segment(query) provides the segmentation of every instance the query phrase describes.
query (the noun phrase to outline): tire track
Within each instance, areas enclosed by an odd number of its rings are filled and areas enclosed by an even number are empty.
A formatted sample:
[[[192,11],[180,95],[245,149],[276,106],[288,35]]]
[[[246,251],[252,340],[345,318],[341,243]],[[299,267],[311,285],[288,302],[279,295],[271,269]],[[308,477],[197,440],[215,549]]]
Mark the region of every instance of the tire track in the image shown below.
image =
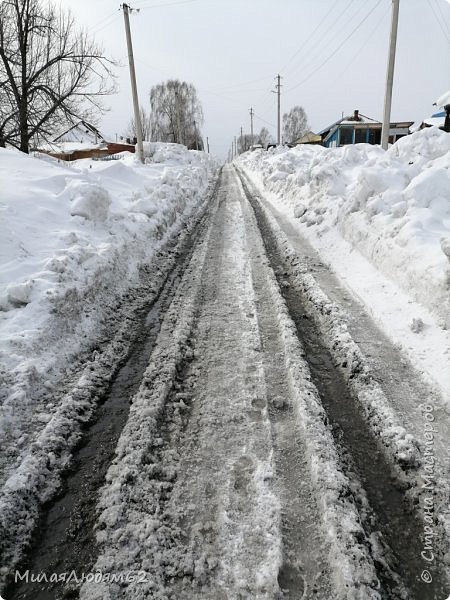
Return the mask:
[[[372,550],[379,578],[386,598],[415,598],[422,600],[445,597],[445,578],[437,568],[433,570],[433,582],[426,584],[419,578],[423,565],[421,559],[424,523],[409,502],[407,481],[385,452],[385,448],[373,433],[357,400],[348,390],[342,376],[336,368],[316,326],[311,318],[308,304],[314,301],[297,282],[290,265],[285,262],[283,252],[260,203],[251,192],[244,178],[242,182],[248,199],[254,210],[264,241],[267,254],[276,274],[279,285],[300,339],[304,345],[312,375],[333,428],[333,434],[337,444],[342,447],[342,459],[346,464],[349,477],[361,481],[363,496],[361,515],[367,537],[378,539]]]
[[[98,387],[87,390],[97,404],[94,420],[85,424],[83,431],[63,480],[63,485],[56,498],[42,507],[40,518],[31,538],[30,547],[25,557],[15,570],[21,573],[40,574],[89,573],[96,559],[94,528],[96,517],[95,509],[98,489],[103,485],[106,473],[113,458],[116,445],[128,417],[131,399],[138,389],[159,333],[163,316],[170,305],[182,277],[209,218],[209,210],[205,202],[180,235],[177,245],[171,243],[165,252],[160,252],[152,270],[146,269],[142,288],[138,297],[138,307],[131,305],[123,326],[131,339],[128,348],[112,341],[116,354],[105,358],[106,372],[89,366]],[[10,577],[10,583],[5,591],[6,597],[14,599],[52,600],[64,594],[64,583],[23,581],[15,586]],[[8,543],[6,535],[1,542]],[[159,288],[154,288],[159,279]]]

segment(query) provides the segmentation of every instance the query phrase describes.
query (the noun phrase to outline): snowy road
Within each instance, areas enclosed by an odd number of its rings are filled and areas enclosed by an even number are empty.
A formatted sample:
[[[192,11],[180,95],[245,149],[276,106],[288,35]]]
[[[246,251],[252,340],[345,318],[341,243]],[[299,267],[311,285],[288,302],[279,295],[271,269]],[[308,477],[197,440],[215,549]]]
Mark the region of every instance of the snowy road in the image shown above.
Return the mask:
[[[98,497],[96,487],[86,493],[99,502],[87,506],[92,518],[78,517],[78,527],[69,528],[85,490],[82,480],[75,485],[74,496],[56,518],[60,532],[58,540],[45,526],[23,566],[34,572],[56,567],[58,571],[101,572],[103,581],[82,583],[80,600],[157,598],[162,599],[275,599],[443,599],[449,594],[444,569],[446,514],[445,414],[435,435],[434,512],[442,519],[433,523],[433,562],[423,564],[424,524],[420,518],[423,459],[418,415],[407,415],[407,397],[424,392],[418,381],[400,395],[399,369],[402,359],[365,315],[360,315],[372,349],[381,341],[384,353],[366,365],[363,353],[350,336],[358,337],[362,327],[356,317],[346,330],[339,315],[316,284],[334,289],[334,302],[340,299],[339,284],[323,275],[304,273],[305,248],[288,246],[285,234],[244,175],[226,165],[210,203],[157,301],[150,308],[146,333],[130,363],[145,362],[133,371],[134,385],[113,384],[109,392],[132,402],[113,459]],[[7,590],[6,598],[50,599],[63,593],[64,587],[22,583]],[[92,546],[84,553],[66,540],[79,537]],[[427,568],[433,581],[424,584],[420,574]],[[125,581],[130,573],[141,572],[145,575]],[[94,522],[98,545],[92,548]]]

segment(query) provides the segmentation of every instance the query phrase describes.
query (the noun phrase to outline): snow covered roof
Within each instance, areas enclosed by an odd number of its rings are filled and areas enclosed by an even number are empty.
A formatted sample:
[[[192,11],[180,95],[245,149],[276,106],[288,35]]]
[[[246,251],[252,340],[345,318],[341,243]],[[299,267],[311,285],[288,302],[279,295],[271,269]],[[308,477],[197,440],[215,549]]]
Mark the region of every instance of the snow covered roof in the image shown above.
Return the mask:
[[[409,129],[411,133],[413,133],[425,127],[430,127],[435,126],[440,128],[444,127],[446,114],[445,111],[440,111],[433,114],[429,117],[419,121],[414,122]]]
[[[362,123],[374,123],[379,124],[380,122],[376,120],[366,116],[359,113],[358,114],[358,119],[353,116],[349,116],[345,117],[338,122],[340,124],[347,124]]]
[[[450,105],[450,90],[446,92],[437,99],[435,103],[438,106],[443,107],[447,105]]]
[[[322,135],[330,131],[339,125],[343,124],[354,125],[359,123],[366,124],[380,124],[380,122],[367,116],[362,114],[356,109],[353,114],[342,118],[320,131],[319,130],[319,135]]]
[[[423,123],[429,126],[436,126],[440,127],[444,126],[445,120],[445,116],[440,116],[442,117],[431,117],[423,120]]]
[[[96,146],[101,142],[105,141],[104,137],[96,127],[85,121],[81,120],[74,124],[63,132],[54,137],[52,141],[56,143],[66,142],[87,143],[95,144]]]
[[[307,132],[303,134],[299,139],[294,140],[294,144],[300,144],[316,142],[320,142],[322,138],[321,137],[321,136],[311,131],[307,131]]]
[[[55,142],[40,145],[39,149],[40,151],[49,152],[53,154],[71,154],[77,151],[82,151],[98,149],[105,148],[106,146],[104,142],[100,141],[96,144],[89,141],[84,142],[75,141],[71,142],[63,142],[53,143]]]

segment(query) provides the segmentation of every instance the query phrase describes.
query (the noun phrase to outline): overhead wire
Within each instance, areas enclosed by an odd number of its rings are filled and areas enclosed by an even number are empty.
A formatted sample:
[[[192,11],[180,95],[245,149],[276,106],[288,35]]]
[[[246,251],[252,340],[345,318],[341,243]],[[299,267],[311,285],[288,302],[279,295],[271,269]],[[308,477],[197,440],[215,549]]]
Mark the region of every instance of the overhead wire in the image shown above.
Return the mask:
[[[333,2],[331,7],[323,18],[316,27],[306,39],[303,43],[279,71],[282,74],[287,67],[296,57],[306,45],[313,37],[318,30],[322,27],[328,17],[338,5],[338,2]],[[352,3],[350,1],[349,5]]]
[[[102,31],[113,24],[114,23],[118,20],[120,19],[120,15],[117,12],[108,22],[104,24],[100,27],[96,29],[91,31],[91,33],[95,35]]]
[[[354,34],[361,26],[370,16],[380,4],[381,4],[382,0],[378,0],[378,1],[358,24],[344,39],[333,51],[325,60],[320,63],[318,67],[311,72],[308,76],[304,78],[294,86],[288,89],[287,93],[296,89],[301,85],[313,77],[324,65],[328,63],[345,44]]]
[[[271,123],[259,116],[258,115],[257,113],[254,113],[254,117],[259,120],[274,128],[276,127],[276,125],[272,123]]]
[[[443,34],[447,41],[448,42],[450,43],[450,36],[448,32],[444,28],[441,21],[438,16],[433,5],[430,0],[427,0],[429,5],[438,24]]]
[[[381,24],[386,18],[390,11],[390,7],[388,5],[379,20],[378,20],[369,36],[365,38],[363,43],[358,50],[354,53],[353,57],[349,60],[341,71],[337,74],[335,78],[330,81],[330,83],[334,83],[336,81],[346,72],[357,57],[361,55],[362,52],[369,42],[373,37],[377,31]]]
[[[89,28],[90,33],[96,33],[113,22],[115,18],[119,16],[119,10],[115,10],[114,12],[103,18]],[[107,21],[111,21],[109,22],[107,24]]]
[[[157,8],[162,7],[166,7],[180,5],[189,4],[199,2],[205,0],[175,0],[177,1],[155,4],[142,5],[138,7],[138,10],[147,9]]]
[[[328,17],[339,4],[338,2],[333,2],[331,8],[327,13],[323,19],[319,23],[315,29],[303,43],[297,51],[280,70],[279,72],[283,73],[287,67],[300,53],[306,45],[313,37],[324,23]],[[336,26],[355,0],[349,0],[349,1],[343,10],[339,14],[335,20],[328,26],[322,34],[323,38]],[[309,50],[314,46],[310,45]],[[308,50],[305,55],[308,56]]]
[[[261,81],[267,81],[268,77],[264,76],[257,79],[249,80],[249,81],[232,84],[230,85],[217,88],[218,91],[222,90],[226,91],[236,87],[243,87],[247,85],[251,85],[251,84],[260,82]]]
[[[441,7],[440,0],[435,0],[435,3],[438,10],[440,14],[442,20],[440,21],[444,24],[445,28],[450,35],[450,25],[449,25],[443,12]]]
[[[319,48],[318,52],[315,52],[306,62],[300,63],[301,69],[304,71],[308,69],[312,68],[316,65],[318,60],[324,53],[328,49],[329,45],[322,44]],[[356,11],[349,18],[346,23],[346,30],[348,30],[353,22],[354,22],[366,5],[364,3],[360,3],[357,7]],[[342,16],[347,8],[349,8],[350,4],[348,4],[340,16]],[[339,17],[333,24],[334,27],[340,20]],[[325,39],[325,35],[321,37]],[[337,36],[334,37],[337,38]]]

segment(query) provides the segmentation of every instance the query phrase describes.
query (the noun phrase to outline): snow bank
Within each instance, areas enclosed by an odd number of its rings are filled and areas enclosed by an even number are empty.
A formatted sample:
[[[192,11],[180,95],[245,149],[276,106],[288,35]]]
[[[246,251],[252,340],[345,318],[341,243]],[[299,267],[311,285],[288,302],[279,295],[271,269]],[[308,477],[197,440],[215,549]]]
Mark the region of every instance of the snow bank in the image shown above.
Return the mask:
[[[207,154],[189,151],[185,148],[160,145],[159,151],[164,153],[164,162],[155,163],[149,158],[144,166],[131,155],[112,161],[79,160],[69,165],[25,155],[9,149],[0,149],[0,212],[0,440],[0,530],[15,531],[14,548],[9,541],[2,559],[14,562],[32,527],[38,503],[47,501],[58,485],[58,474],[67,463],[71,447],[78,440],[80,422],[89,418],[95,404],[95,387],[100,385],[103,371],[105,381],[126,349],[124,340],[106,352],[99,352],[107,328],[111,336],[127,327],[127,312],[115,310],[122,304],[126,308],[132,301],[144,269],[154,272],[150,277],[156,291],[162,276],[158,257],[165,243],[176,238],[207,200],[207,191],[218,165]],[[76,371],[84,362],[88,366],[81,374]],[[18,498],[26,499],[24,506],[18,506]],[[0,569],[0,580],[7,573]]]
[[[386,275],[395,281],[413,298],[431,310],[438,318],[443,327],[450,328],[450,203],[450,136],[436,128],[428,128],[401,139],[386,152],[377,146],[361,144],[334,149],[329,149],[318,146],[299,146],[292,149],[282,148],[246,153],[238,160],[244,167],[260,175],[266,187],[291,206],[295,217],[301,222],[308,237],[322,237],[336,231]]]

